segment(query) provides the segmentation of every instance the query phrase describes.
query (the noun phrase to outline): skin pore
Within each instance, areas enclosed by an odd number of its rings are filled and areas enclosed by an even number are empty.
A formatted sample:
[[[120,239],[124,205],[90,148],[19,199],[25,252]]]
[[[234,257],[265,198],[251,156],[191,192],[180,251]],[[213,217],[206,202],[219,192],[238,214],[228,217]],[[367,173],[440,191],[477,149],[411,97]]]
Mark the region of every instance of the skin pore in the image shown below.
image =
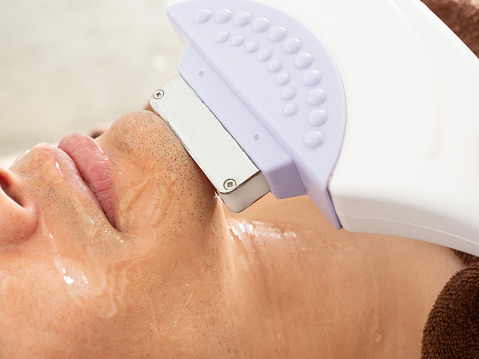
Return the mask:
[[[208,181],[161,119],[149,111],[130,113],[122,118],[94,142],[82,137],[69,137],[60,144],[70,156],[60,149],[44,144],[36,146],[16,161],[9,170],[0,169],[0,221],[3,231],[0,236],[0,358],[278,358],[385,358],[419,358],[423,326],[427,315],[444,283],[463,266],[449,249],[409,239],[336,231],[306,197],[279,201],[268,195],[242,214],[233,215],[225,211]],[[85,147],[91,148],[95,159],[74,164],[72,160]],[[102,171],[105,176],[88,180],[87,172]]]

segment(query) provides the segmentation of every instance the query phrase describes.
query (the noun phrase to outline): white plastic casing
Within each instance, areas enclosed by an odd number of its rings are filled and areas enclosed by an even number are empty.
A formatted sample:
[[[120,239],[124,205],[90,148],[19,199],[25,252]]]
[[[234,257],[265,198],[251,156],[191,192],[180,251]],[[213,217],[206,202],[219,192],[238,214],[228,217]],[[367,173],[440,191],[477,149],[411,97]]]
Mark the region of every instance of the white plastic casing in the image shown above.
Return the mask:
[[[315,33],[331,54],[339,70],[345,90],[347,110],[347,122],[346,133],[340,157],[329,183],[329,189],[340,224],[349,231],[383,233],[420,239],[479,255],[479,60],[449,29],[418,0],[295,0],[263,0],[262,2],[289,14],[300,21]]]

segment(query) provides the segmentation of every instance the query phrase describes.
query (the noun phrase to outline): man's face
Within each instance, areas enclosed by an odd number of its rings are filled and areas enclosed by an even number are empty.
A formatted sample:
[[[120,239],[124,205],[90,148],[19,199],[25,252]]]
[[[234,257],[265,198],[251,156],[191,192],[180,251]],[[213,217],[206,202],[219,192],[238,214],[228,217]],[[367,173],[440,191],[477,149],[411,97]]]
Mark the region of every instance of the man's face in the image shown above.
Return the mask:
[[[432,305],[443,285],[462,266],[448,249],[417,241],[336,231],[307,199],[272,201],[266,199],[249,210],[227,220],[210,184],[163,122],[150,112],[140,112],[124,116],[96,141],[77,135],[66,137],[57,148],[45,144],[36,146],[17,161],[9,170],[0,170],[0,358],[207,358],[250,357],[258,358],[281,357],[395,357],[416,357],[420,350],[422,328]]]
[[[44,357],[92,353],[106,357],[121,353],[148,353],[149,344],[162,345],[166,356],[173,347],[177,354],[198,353],[212,342],[227,342],[207,328],[225,329],[229,325],[224,315],[233,305],[230,294],[219,279],[228,266],[226,258],[219,258],[225,237],[223,215],[210,185],[175,138],[158,117],[147,111],[124,116],[96,141],[80,136],[70,136],[60,143],[60,149],[46,144],[37,145],[15,162],[9,170],[0,170],[0,227],[0,358]]]

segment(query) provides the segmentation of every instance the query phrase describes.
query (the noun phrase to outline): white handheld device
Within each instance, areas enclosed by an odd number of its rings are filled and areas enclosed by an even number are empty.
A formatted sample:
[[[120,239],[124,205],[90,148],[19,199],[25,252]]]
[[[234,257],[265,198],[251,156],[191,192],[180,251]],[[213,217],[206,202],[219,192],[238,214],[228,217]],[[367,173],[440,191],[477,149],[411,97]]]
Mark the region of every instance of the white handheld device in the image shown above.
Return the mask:
[[[479,59],[419,0],[296,0],[266,0],[259,2],[247,0],[189,0],[170,2],[168,15],[187,48],[178,66],[179,75],[151,96],[151,105],[166,121],[213,184],[230,210],[240,212],[270,190],[278,199],[307,194],[335,227],[357,232],[382,233],[420,239],[479,255]]]

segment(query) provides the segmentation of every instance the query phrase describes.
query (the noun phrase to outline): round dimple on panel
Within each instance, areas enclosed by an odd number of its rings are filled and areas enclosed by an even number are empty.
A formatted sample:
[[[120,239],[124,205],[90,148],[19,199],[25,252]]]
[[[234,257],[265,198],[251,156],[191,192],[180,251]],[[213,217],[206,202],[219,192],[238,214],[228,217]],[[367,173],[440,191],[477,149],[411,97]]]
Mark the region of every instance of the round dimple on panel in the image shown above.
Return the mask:
[[[281,26],[276,26],[272,28],[271,28],[268,34],[268,39],[271,41],[275,42],[279,42],[286,38],[288,31],[287,33],[287,29]]]
[[[323,89],[319,89],[318,88],[311,90],[308,94],[306,99],[308,104],[312,106],[316,106],[322,104],[326,99],[326,93]]]
[[[320,71],[319,71],[315,69],[314,70],[310,70],[305,72],[302,77],[302,81],[304,85],[309,86],[314,86],[318,84],[321,80],[322,76]]]
[[[215,13],[214,20],[218,23],[222,24],[227,22],[231,19],[232,15],[232,11],[228,9],[224,8],[222,9],[220,9]]]
[[[244,43],[245,39],[245,37],[241,35],[235,35],[231,40],[231,44],[234,46],[240,46]]]
[[[194,18],[197,23],[204,23],[208,21],[211,17],[212,15],[212,11],[208,9],[204,8],[199,10],[195,13],[195,14]]]
[[[242,11],[235,15],[234,20],[234,24],[237,26],[241,27],[245,26],[249,24],[252,18],[252,16],[249,12],[245,11]]]
[[[259,46],[259,43],[256,41],[249,41],[245,46],[245,51],[249,53],[252,53],[258,50]]]
[[[302,45],[302,43],[300,39],[296,38],[288,38],[283,44],[283,49],[284,53],[289,54],[293,54],[297,52],[301,49]]]
[[[292,116],[296,115],[298,111],[298,107],[296,104],[292,103],[289,103],[285,105],[283,109],[283,113],[287,116]]]
[[[275,73],[281,70],[282,68],[282,62],[278,60],[273,60],[269,63],[268,68],[268,70],[271,72]]]
[[[294,66],[299,69],[305,69],[312,65],[314,59],[312,54],[306,52],[302,52],[295,57],[294,62]]]
[[[287,73],[282,73],[278,75],[277,75],[276,79],[276,83],[281,86],[288,84],[290,80],[290,75]]]
[[[290,100],[294,98],[296,94],[296,93],[295,89],[291,87],[287,87],[287,88],[282,89],[281,94],[281,98],[284,100]]]
[[[308,116],[308,123],[313,126],[320,126],[326,122],[328,116],[326,111],[322,109],[315,109],[310,112]]]
[[[260,142],[261,140],[261,134],[259,133],[255,133],[252,137],[253,142]]]
[[[257,33],[261,33],[266,31],[270,26],[271,22],[268,18],[264,17],[260,17],[253,20],[252,25],[252,30]]]
[[[324,141],[324,135],[322,132],[318,131],[311,131],[307,133],[306,134],[304,138],[304,143],[310,148],[316,148],[320,146]]]
[[[219,43],[223,43],[228,40],[229,36],[228,32],[224,31],[220,31],[216,36],[216,41]]]
[[[266,61],[267,61],[271,58],[272,54],[270,50],[261,50],[258,54],[258,60],[263,62]]]

